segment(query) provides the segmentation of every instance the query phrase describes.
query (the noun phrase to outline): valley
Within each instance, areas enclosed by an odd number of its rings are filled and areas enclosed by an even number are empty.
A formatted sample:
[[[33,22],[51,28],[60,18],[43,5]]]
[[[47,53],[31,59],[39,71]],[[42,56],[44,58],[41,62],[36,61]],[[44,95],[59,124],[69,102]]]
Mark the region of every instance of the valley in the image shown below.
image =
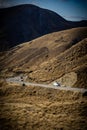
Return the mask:
[[[24,4],[6,8],[0,8],[0,70],[0,130],[87,130],[87,20],[77,21],[79,22],[69,21],[66,20],[58,14],[50,10],[41,8],[37,6],[30,4]]]

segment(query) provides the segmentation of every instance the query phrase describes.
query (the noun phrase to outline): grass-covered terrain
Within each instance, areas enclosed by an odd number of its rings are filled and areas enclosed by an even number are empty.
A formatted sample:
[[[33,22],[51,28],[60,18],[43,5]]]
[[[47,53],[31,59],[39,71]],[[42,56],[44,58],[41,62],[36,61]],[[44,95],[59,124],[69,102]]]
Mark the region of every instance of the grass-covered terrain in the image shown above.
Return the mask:
[[[0,130],[12,130],[10,129],[17,130],[86,130],[87,128],[87,112],[86,114],[87,106],[87,94],[84,94],[76,92],[62,91],[46,88],[35,87],[27,86],[23,87],[16,84],[8,84],[5,82],[0,82]]]
[[[39,38],[23,44],[17,46],[9,50],[10,51],[0,53],[0,68],[1,72],[0,77],[9,77],[16,76],[22,74],[29,76],[27,80],[33,82],[39,82],[50,83],[55,80],[59,80],[61,77],[61,84],[64,83],[63,85],[67,85],[75,87],[82,87],[87,88],[87,42],[87,28],[85,27],[83,28],[76,28],[68,30],[52,33]],[[73,73],[76,75],[76,79],[73,80],[74,75],[69,75]],[[70,84],[66,81],[68,81],[68,78],[63,78],[67,76],[66,75],[69,77]],[[73,83],[71,82],[74,81]]]
[[[10,77],[24,75],[22,76],[27,76],[27,81],[47,84],[57,80],[62,84],[66,86],[81,88],[87,88],[87,28],[76,28],[71,30],[62,31],[50,34],[44,36],[29,42],[22,44],[10,49],[9,51],[4,52],[0,52],[0,130],[87,130],[87,93],[82,94],[84,93],[66,91],[62,91],[49,88],[44,88],[28,86],[23,86],[15,84],[6,83],[6,78]]]

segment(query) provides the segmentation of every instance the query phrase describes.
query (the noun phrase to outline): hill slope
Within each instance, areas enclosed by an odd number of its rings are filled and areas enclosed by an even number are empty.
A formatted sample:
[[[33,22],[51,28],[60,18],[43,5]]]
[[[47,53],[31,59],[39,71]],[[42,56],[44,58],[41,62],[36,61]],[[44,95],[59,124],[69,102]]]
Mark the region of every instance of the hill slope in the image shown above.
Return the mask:
[[[87,93],[83,93],[67,91],[57,90],[49,88],[35,87],[29,86],[25,86],[10,83],[6,83],[3,78],[21,75],[28,75],[27,81],[37,82],[50,83],[55,80],[61,81],[64,85],[71,81],[70,86],[77,87],[81,87],[87,88],[87,32],[87,28],[78,28],[72,29],[66,31],[62,31],[46,35],[30,42],[25,43],[17,46],[13,48],[6,52],[0,52],[0,109],[0,130],[8,130],[12,129],[15,130],[39,130],[37,129],[44,130],[57,130],[55,129],[62,130],[87,130]],[[71,80],[75,81],[73,84]]]
[[[67,92],[46,88],[36,87],[26,86],[28,87],[19,86],[15,84],[7,84],[4,82],[5,83],[1,85],[1,82],[0,85],[0,129],[3,130],[12,130],[10,129],[17,130],[56,130],[54,129],[61,130],[86,130],[87,128],[87,97],[85,96],[81,93],[69,92],[68,90]]]
[[[0,63],[2,74],[1,72],[2,75],[5,74],[5,76],[19,75],[21,74],[28,75],[28,80],[33,81],[41,82],[50,83],[55,80],[61,79],[64,75],[66,78],[66,74],[71,75],[72,71],[77,77],[76,82],[69,86],[80,87],[87,87],[87,79],[86,81],[87,75],[87,48],[87,38],[86,40],[87,34],[87,28],[74,28],[76,29],[65,30],[67,31],[62,31],[46,35],[30,42],[25,43],[17,46],[9,51],[3,54],[4,53],[0,53],[1,55]],[[64,78],[60,80],[62,84],[64,79],[65,81],[65,78]],[[67,84],[67,78],[64,84],[68,85]],[[70,79],[72,78],[71,76]]]
[[[0,9],[0,51],[3,51],[8,49],[12,47],[21,43],[26,42],[41,36],[52,32],[68,29],[74,27],[76,27],[87,26],[87,21],[77,22],[71,22],[67,21],[57,14],[49,10],[40,8],[36,6],[32,5],[28,4],[30,5],[21,5],[4,9]]]

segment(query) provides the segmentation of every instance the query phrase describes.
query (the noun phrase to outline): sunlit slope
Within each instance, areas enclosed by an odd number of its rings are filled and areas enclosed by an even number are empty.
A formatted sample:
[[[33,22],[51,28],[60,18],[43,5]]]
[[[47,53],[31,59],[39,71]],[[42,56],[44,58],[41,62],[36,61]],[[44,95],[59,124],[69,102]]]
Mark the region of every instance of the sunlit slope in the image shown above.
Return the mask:
[[[10,76],[24,73],[22,74],[28,75],[28,80],[40,82],[50,82],[60,78],[66,74],[73,72],[76,73],[77,77],[77,80],[74,86],[83,87],[87,87],[86,78],[87,80],[87,48],[87,38],[86,40],[87,34],[87,28],[74,28],[76,29],[72,29],[49,34],[29,42],[19,45],[7,52],[3,54],[1,54],[1,70],[3,74],[5,71],[5,75]]]

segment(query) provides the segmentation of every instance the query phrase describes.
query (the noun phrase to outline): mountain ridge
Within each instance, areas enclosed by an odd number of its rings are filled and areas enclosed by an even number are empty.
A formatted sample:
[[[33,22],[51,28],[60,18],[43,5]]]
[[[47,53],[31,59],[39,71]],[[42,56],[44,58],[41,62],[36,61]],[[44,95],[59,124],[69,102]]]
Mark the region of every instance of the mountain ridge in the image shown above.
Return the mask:
[[[15,46],[24,42],[27,42],[32,40],[36,38],[44,35],[50,33],[59,31],[68,29],[74,27],[81,26],[85,26],[87,25],[87,21],[75,22],[71,22],[66,20],[56,13],[47,9],[43,9],[34,5],[28,4],[24,5],[19,5],[17,6],[4,9],[0,9],[0,18],[1,16],[0,25],[0,29],[1,27],[0,34],[0,51],[4,51],[9,49],[10,48]]]

